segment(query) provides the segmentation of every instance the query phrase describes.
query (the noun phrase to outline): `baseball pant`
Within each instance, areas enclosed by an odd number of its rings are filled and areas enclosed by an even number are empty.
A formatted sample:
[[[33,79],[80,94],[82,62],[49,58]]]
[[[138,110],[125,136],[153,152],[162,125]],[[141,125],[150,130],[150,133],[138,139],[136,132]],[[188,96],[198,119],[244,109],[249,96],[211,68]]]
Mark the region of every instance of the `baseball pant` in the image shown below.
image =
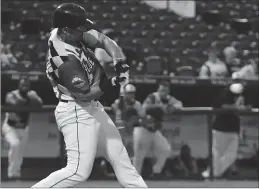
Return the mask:
[[[133,166],[129,158],[126,150],[122,142],[119,132],[113,122],[104,110],[103,106],[98,102],[95,101],[87,103],[81,104],[80,105],[70,100],[68,103],[64,102],[59,103],[55,111],[55,116],[59,130],[63,133],[67,154],[67,163],[66,167],[51,174],[49,176],[33,186],[34,187],[71,187],[87,179],[90,175],[96,154],[101,154],[96,151],[103,152],[103,156],[109,161],[113,168],[116,176],[118,180],[123,187],[147,187],[144,181]]]
[[[9,145],[8,160],[8,177],[20,177],[20,171],[23,160],[24,153],[27,142],[28,141],[29,131],[28,127],[24,128],[17,128],[11,127],[8,123],[4,122],[2,127],[2,131],[5,138],[5,139]]]
[[[223,132],[215,130],[213,130],[212,133],[213,140],[212,143],[213,163],[213,174],[216,178],[222,175],[235,161],[237,157],[238,147],[238,140],[239,142],[238,134],[233,132],[234,133]],[[209,168],[208,170],[204,172],[204,175],[208,176],[209,174]]]
[[[171,151],[171,147],[167,140],[162,134],[160,131],[152,132],[151,132],[146,129],[142,127],[135,127],[133,133],[133,139],[134,153],[133,164],[136,168],[139,173],[141,174],[143,162],[149,151],[152,150],[157,160],[153,167],[153,173],[161,173],[162,170],[167,158],[170,156]]]
[[[230,133],[213,130],[213,145],[212,149],[213,153],[213,161],[214,175],[217,176],[221,176],[226,170],[228,168],[233,164],[236,159],[238,150],[238,134],[236,133]]]

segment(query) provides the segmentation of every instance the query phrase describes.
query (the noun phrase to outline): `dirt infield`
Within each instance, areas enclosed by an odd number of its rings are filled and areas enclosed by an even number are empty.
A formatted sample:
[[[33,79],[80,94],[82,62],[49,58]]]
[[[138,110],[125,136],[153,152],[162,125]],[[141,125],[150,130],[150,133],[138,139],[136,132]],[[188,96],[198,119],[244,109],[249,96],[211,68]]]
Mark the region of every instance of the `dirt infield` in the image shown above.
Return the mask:
[[[234,181],[219,180],[215,181],[146,181],[149,187],[158,188],[156,187],[167,188],[191,188],[198,187],[196,188],[210,187],[231,188],[258,188],[258,181]],[[119,188],[120,186],[118,182],[114,181],[87,181],[76,186],[76,187],[83,188],[87,187],[94,188]],[[37,182],[31,181],[13,181],[11,182],[2,182],[1,184],[1,188],[13,188],[17,187],[26,188],[30,187]]]

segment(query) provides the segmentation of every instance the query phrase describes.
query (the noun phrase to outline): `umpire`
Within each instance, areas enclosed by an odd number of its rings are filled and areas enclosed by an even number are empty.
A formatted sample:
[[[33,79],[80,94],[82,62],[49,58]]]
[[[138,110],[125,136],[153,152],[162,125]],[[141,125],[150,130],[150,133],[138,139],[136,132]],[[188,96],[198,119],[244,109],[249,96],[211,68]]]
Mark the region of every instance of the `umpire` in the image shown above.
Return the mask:
[[[213,174],[215,177],[219,177],[235,162],[237,155],[239,143],[240,119],[237,113],[233,112],[226,112],[222,113],[218,113],[215,118],[213,123],[212,132],[213,141],[212,142],[213,166],[214,169]],[[234,83],[222,90],[215,104],[214,108],[222,108],[232,110],[243,110],[247,108],[252,108],[249,106],[245,106],[244,95],[243,97],[244,88],[243,84],[239,83]],[[208,169],[201,174],[205,178],[209,177],[209,171]]]

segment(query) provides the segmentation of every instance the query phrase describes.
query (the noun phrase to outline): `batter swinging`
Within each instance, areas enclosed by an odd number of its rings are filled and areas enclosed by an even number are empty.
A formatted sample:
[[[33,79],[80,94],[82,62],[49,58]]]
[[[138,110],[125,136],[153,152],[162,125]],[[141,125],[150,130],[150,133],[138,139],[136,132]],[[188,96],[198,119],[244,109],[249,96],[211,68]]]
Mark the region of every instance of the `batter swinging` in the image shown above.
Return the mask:
[[[92,22],[86,18],[86,12],[84,8],[76,4],[68,3],[59,5],[54,13],[53,23],[54,27],[48,42],[49,46],[49,56],[47,64],[47,75],[60,102],[55,109],[55,116],[59,130],[63,133],[67,154],[67,165],[66,167],[51,174],[46,178],[32,187],[71,187],[87,179],[90,175],[97,150],[103,151],[103,156],[109,161],[113,168],[118,180],[123,187],[147,187],[144,181],[131,163],[118,131],[110,118],[105,111],[103,107],[97,100],[103,93],[107,87],[109,88],[115,85],[123,84],[128,78],[128,66],[120,61],[125,58],[121,50],[113,40],[91,28]],[[118,75],[110,79],[107,78],[102,68],[91,51],[86,47],[103,48],[112,57],[116,71]]]

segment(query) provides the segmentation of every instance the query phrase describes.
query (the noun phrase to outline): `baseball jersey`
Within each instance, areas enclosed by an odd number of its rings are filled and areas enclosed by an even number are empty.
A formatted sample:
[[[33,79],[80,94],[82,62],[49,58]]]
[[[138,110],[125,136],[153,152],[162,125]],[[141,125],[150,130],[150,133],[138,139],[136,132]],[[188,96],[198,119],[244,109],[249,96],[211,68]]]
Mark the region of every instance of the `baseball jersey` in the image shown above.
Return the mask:
[[[96,48],[95,51],[95,55],[97,59],[101,62],[109,63],[113,63],[113,61],[111,57],[109,56],[105,50],[100,48]]]
[[[208,69],[208,76],[211,77],[227,77],[228,75],[228,69],[225,63],[219,60],[219,59],[215,60],[218,62],[214,63],[213,63],[210,61],[209,60],[205,62],[206,63],[202,66],[205,67]]]
[[[18,128],[24,128],[28,125],[29,117],[29,112],[7,112],[5,115],[5,120],[10,126]],[[12,91],[7,94],[7,98],[11,98],[11,100],[15,102],[15,105],[12,106],[25,106],[29,105],[30,101],[31,100],[27,97],[24,97],[20,95],[19,90],[16,90]]]
[[[67,43],[60,40],[57,36],[58,29],[56,28],[51,31],[51,35],[48,41],[49,50],[48,53],[48,59],[46,67],[46,73],[51,83],[56,96],[58,99],[67,100],[75,100],[76,98],[64,85],[62,80],[59,77],[58,68],[68,60],[69,56],[75,57],[80,63],[84,71],[87,76],[88,80],[90,86],[96,81],[100,78],[101,70],[102,68],[98,61],[95,57],[93,52],[82,43],[79,44],[80,48],[71,45]],[[76,76],[74,79],[77,80]],[[72,81],[75,82],[77,81]]]

